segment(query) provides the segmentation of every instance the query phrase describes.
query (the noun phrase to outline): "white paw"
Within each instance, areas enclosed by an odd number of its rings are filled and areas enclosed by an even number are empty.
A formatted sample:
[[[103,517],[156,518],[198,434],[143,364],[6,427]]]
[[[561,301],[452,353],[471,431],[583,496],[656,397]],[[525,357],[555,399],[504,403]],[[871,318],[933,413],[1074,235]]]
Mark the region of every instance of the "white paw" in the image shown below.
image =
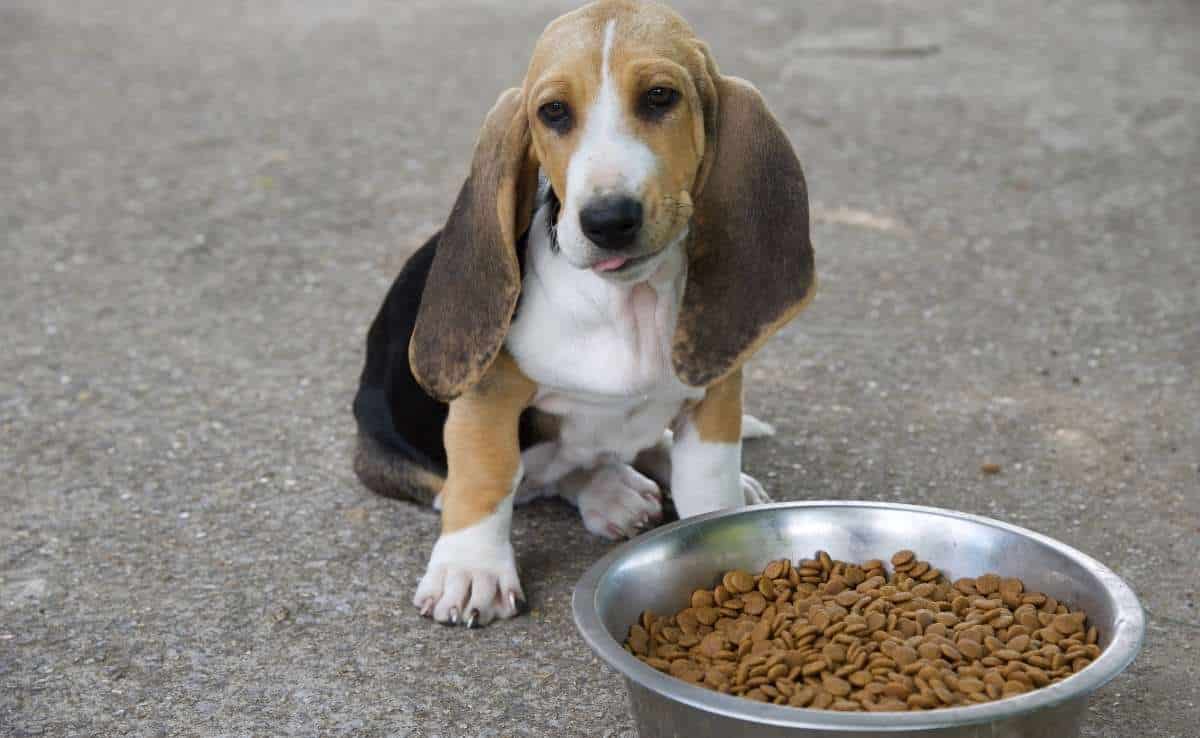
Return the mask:
[[[417,588],[413,602],[422,614],[444,624],[474,627],[486,625],[494,620],[514,617],[524,609],[524,598],[511,545],[506,539],[501,543],[489,540],[488,521],[464,530],[442,535],[435,544],[428,567]]]
[[[774,426],[751,415],[742,415],[742,439],[754,439],[774,436],[776,432]]]
[[[662,520],[662,493],[658,484],[626,464],[610,464],[597,469],[575,498],[585,526],[593,534],[613,540],[632,537],[653,524]]]
[[[746,506],[773,502],[767,494],[761,484],[753,477],[745,473],[741,473],[741,486]]]

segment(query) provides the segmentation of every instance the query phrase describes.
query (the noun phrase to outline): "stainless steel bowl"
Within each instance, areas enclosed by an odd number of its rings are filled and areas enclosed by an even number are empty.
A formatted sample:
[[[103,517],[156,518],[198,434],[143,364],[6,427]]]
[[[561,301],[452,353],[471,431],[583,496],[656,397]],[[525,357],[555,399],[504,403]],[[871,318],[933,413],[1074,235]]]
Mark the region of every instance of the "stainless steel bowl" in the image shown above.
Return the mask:
[[[1133,591],[1115,573],[1088,556],[1046,536],[986,518],[933,508],[871,502],[796,502],[719,512],[677,522],[636,538],[609,553],[586,572],[574,590],[573,609],[577,626],[592,649],[626,678],[633,713],[641,738],[819,737],[845,738],[938,736],[942,738],[1068,738],[1078,735],[1088,696],[1131,664],[1140,647],[1145,629],[1144,613]],[[763,704],[702,689],[653,670],[624,651],[620,644],[644,609],[664,614],[682,609],[694,589],[715,586],[720,573],[730,569],[760,570],[774,558],[809,558],[820,548],[845,561],[884,558],[905,547],[936,563],[951,578],[994,572],[1021,577],[1029,588],[1047,593],[1084,610],[1100,631],[1103,654],[1085,670],[1055,685],[994,703],[915,713],[841,713]]]

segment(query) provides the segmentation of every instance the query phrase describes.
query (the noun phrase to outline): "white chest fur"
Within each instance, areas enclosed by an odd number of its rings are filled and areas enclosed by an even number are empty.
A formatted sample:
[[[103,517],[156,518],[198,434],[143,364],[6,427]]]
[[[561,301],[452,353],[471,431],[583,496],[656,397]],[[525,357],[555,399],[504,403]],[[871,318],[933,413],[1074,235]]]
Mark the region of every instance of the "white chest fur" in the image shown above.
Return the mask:
[[[635,284],[623,284],[575,267],[553,249],[545,228],[546,208],[541,209],[530,228],[520,306],[507,337],[506,347],[524,373],[538,385],[534,406],[562,418],[558,457],[572,466],[587,466],[605,458],[629,462],[640,451],[656,443],[686,400],[703,397],[703,390],[684,385],[673,373],[670,350],[687,270],[681,243],[673,245],[661,256],[661,263],[648,280]]]

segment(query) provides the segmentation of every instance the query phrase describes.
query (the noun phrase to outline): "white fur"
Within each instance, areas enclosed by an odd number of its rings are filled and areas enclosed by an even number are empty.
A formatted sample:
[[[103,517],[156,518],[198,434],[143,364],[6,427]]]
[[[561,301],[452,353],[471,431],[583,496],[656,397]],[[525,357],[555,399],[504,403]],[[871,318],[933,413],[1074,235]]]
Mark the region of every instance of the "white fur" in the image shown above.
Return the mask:
[[[622,463],[606,463],[589,470],[580,470],[558,481],[555,485],[560,495],[579,509],[585,528],[595,535],[613,540],[631,537],[662,519],[662,494],[658,484],[629,465]]]
[[[435,544],[427,569],[418,586],[413,601],[422,612],[443,623],[468,623],[484,625],[497,618],[509,618],[518,614],[519,604],[524,598],[517,571],[515,557],[510,539],[513,498],[511,494],[500,503],[492,514],[470,527],[440,536]]]
[[[558,236],[564,255],[577,267],[586,267],[606,256],[584,236],[578,215],[593,197],[608,194],[627,194],[639,199],[644,184],[657,167],[657,161],[651,149],[629,131],[625,123],[621,96],[611,68],[610,57],[616,34],[616,19],[606,24],[602,60],[602,82],[596,97],[587,110],[583,120],[584,126],[578,147],[572,155],[567,168],[567,193],[559,193],[563,200]]]
[[[705,390],[684,385],[674,374],[671,349],[686,273],[686,258],[680,241],[665,249],[644,282],[617,283],[590,270],[576,268],[552,248],[547,232],[548,207],[535,213],[528,240],[521,302],[506,339],[506,347],[524,373],[538,385],[533,406],[561,417],[559,439],[526,449],[522,459],[527,473],[518,493],[521,503],[543,496],[560,495],[578,505],[589,530],[602,536],[631,535],[646,517],[653,519],[661,508],[644,500],[643,492],[657,491],[658,485],[629,466],[639,453],[656,446],[670,450],[670,463],[660,465],[660,478],[670,477],[681,517],[733,505],[767,501],[760,484],[740,471],[740,444],[703,443],[684,423],[684,431],[672,446],[667,428],[689,400],[702,399]],[[774,430],[760,421],[745,415],[744,431],[758,435]]]
[[[533,405],[562,418],[558,448],[539,450],[538,468],[529,470],[538,485],[550,484],[574,469],[615,462],[630,464],[638,452],[656,444],[685,401],[702,398],[704,390],[684,385],[674,374],[670,353],[686,269],[682,243],[671,244],[656,260],[655,271],[646,281],[635,284],[615,282],[586,269],[578,269],[553,250],[546,232],[547,207],[536,214],[528,241],[521,302],[506,339],[506,347],[524,373],[538,385]]]

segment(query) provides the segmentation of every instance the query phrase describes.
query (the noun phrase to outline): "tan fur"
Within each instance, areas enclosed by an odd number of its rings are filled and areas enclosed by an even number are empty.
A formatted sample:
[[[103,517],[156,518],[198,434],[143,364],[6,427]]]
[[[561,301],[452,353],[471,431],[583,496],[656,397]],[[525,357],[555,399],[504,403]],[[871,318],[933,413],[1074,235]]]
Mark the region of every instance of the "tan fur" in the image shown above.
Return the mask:
[[[609,68],[624,106],[626,128],[650,148],[660,165],[639,194],[645,211],[644,238],[660,249],[677,238],[692,217],[692,192],[704,153],[704,108],[692,79],[704,72],[704,57],[697,55],[693,30],[671,10],[653,3],[608,0],[590,4],[551,23],[536,46],[526,77],[524,88],[535,156],[557,193],[566,193],[566,171],[588,121],[587,115],[603,84],[603,46],[606,23],[617,20]],[[675,108],[661,120],[650,122],[637,117],[635,102],[648,90],[661,85],[678,91],[681,97]],[[551,100],[568,103],[575,121],[573,129],[565,136],[546,129],[537,119],[537,110]]]
[[[512,492],[520,464],[519,421],[521,413],[533,397],[536,387],[519,369],[507,352],[501,352],[480,382],[450,403],[449,413],[444,432],[449,472],[441,494],[443,534],[469,527],[493,513],[500,502]]]
[[[705,396],[690,409],[690,418],[703,442],[736,443],[741,441],[742,407],[742,370],[738,369],[707,388]]]

